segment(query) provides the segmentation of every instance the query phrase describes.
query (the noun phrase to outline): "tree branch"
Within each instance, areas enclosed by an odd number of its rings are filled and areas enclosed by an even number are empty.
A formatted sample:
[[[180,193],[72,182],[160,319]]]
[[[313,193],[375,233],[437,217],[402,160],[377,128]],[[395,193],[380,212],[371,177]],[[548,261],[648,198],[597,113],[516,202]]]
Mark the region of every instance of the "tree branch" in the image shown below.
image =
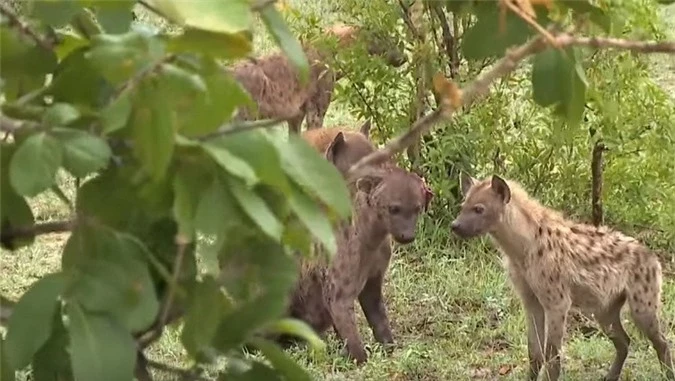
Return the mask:
[[[14,240],[22,238],[28,238],[45,234],[67,232],[72,230],[76,222],[75,220],[68,220],[66,221],[57,221],[41,223],[29,226],[19,226],[15,227],[3,225],[0,231],[0,241],[4,247],[11,247]]]
[[[36,130],[41,128],[40,124],[36,122],[16,119],[8,117],[4,115],[0,114],[0,131],[7,133],[14,133],[20,130]]]
[[[17,28],[19,32],[23,35],[28,37],[32,40],[39,46],[45,50],[52,51],[54,47],[54,41],[50,41],[49,39],[41,37],[38,33],[31,29],[27,24],[23,23],[15,13],[10,9],[8,5],[3,2],[0,2],[0,13],[8,18],[11,26]]]
[[[365,172],[365,167],[378,164],[411,145],[422,135],[427,133],[437,124],[441,121],[452,116],[458,107],[471,105],[476,99],[489,93],[490,85],[498,79],[505,76],[515,70],[521,62],[530,56],[540,52],[549,47],[546,42],[547,36],[539,36],[520,46],[507,50],[506,54],[495,64],[493,68],[462,89],[461,106],[445,108],[441,107],[421,118],[405,133],[387,143],[383,148],[372,153],[361,159],[351,167],[348,173],[349,178],[361,177]],[[597,48],[612,48],[647,53],[666,53],[675,54],[675,42],[667,41],[662,42],[650,41],[635,41],[611,38],[585,37],[577,37],[566,33],[562,33],[555,36],[553,46],[560,48],[571,46],[583,46]]]

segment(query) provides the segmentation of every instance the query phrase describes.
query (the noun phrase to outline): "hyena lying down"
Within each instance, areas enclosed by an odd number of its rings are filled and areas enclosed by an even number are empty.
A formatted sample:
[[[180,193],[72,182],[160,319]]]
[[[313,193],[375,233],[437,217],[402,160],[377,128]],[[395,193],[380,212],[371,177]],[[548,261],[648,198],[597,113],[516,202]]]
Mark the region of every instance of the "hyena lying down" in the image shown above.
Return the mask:
[[[278,118],[287,120],[290,132],[299,133],[303,120],[307,118],[307,129],[322,128],[324,117],[330,105],[335,82],[341,78],[341,73],[336,72],[329,67],[324,53],[304,42],[305,53],[310,64],[309,82],[305,85],[301,85],[296,70],[283,53],[279,52],[250,61],[241,61],[230,68],[234,76],[248,92],[257,105],[258,113],[244,106],[238,110],[235,120],[273,119]],[[388,64],[394,67],[400,67],[406,60],[404,53],[392,44],[374,37],[368,44],[368,52],[372,55],[383,56]],[[348,46],[355,41],[361,29],[355,26],[335,25],[325,32],[336,37],[340,46]]]
[[[314,259],[301,262],[300,278],[291,299],[289,314],[308,323],[317,333],[322,334],[332,326],[340,339],[346,342],[347,353],[360,364],[368,359],[356,325],[354,302],[358,299],[376,340],[390,348],[394,342],[382,294],[383,280],[392,255],[390,236],[399,243],[408,244],[414,240],[418,216],[426,207],[433,195],[418,176],[390,163],[380,167],[377,173],[359,178],[352,189],[353,213],[352,220],[340,223],[335,229],[338,247],[337,255],[329,263],[323,254],[319,253]],[[374,151],[374,147],[362,133],[333,128],[318,130],[324,134],[308,132],[303,136],[337,166],[344,175],[351,165],[367,154]],[[333,140],[324,138],[333,135]]]
[[[529,380],[536,380],[545,360],[549,380],[558,380],[561,364],[559,352],[562,345],[568,311],[573,307],[592,313],[615,346],[616,356],[604,379],[614,381],[619,379],[628,351],[630,340],[621,324],[620,311],[627,300],[635,324],[649,339],[668,378],[675,379],[671,354],[658,319],[662,280],[661,267],[657,256],[633,238],[605,227],[596,227],[572,221],[532,198],[516,183],[494,176],[490,179],[479,181],[463,173],[459,183],[465,198],[460,214],[452,224],[452,229],[458,236],[466,238],[489,234],[495,244],[501,249],[510,278],[526,309],[528,324],[528,351],[530,362]]]

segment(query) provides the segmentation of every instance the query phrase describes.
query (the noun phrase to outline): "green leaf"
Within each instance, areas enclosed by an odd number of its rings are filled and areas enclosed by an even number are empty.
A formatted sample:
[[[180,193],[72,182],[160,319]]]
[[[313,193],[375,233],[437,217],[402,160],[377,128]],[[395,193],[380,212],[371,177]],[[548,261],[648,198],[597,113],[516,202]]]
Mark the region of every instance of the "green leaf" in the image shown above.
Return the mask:
[[[242,209],[258,226],[265,234],[277,241],[280,241],[283,230],[283,226],[270,209],[263,199],[239,180],[233,177],[228,177],[230,188],[234,197],[238,202]]]
[[[286,142],[275,139],[269,139],[276,146],[282,160],[282,169],[303,188],[311,190],[320,200],[326,204],[342,218],[348,218],[351,214],[351,202],[348,190],[343,177],[332,164],[300,137],[291,134]]]
[[[128,31],[132,21],[132,9],[136,0],[98,0],[90,2],[96,7],[96,18],[103,28],[107,33],[120,34]]]
[[[557,49],[546,49],[535,56],[533,60],[532,74],[533,100],[538,104],[545,107],[558,103],[562,100],[562,90],[560,81],[557,80],[561,74],[564,74],[564,58]]]
[[[132,108],[131,96],[129,91],[122,91],[117,98],[113,99],[100,113],[100,119],[103,129],[103,134],[109,134],[125,127],[131,114]]]
[[[36,18],[53,27],[62,27],[69,23],[73,17],[81,8],[76,0],[32,0],[32,5],[27,8],[32,9],[31,16]]]
[[[563,51],[556,49],[548,49],[535,56],[532,72],[533,94],[534,101],[545,107],[552,105],[557,105],[555,109],[556,114],[563,116],[571,126],[576,125],[581,121],[585,105],[585,93],[587,86],[587,81],[580,62],[577,58],[576,50],[568,48]]]
[[[93,106],[97,106],[107,99],[114,89],[94,67],[89,60],[85,59],[85,53],[90,49],[86,46],[74,50],[59,63],[53,78],[50,88],[55,102],[60,102]]]
[[[108,34],[99,34],[92,37],[92,48],[86,55],[87,59],[99,70],[110,83],[116,86],[129,79],[135,74],[161,59],[164,54],[164,45],[161,40],[149,35],[132,30],[126,33],[114,35]]]
[[[167,51],[177,53],[192,53],[205,54],[214,58],[225,59],[233,59],[243,57],[252,51],[252,39],[249,33],[242,32],[230,34],[224,34],[187,27],[181,34],[174,36],[167,37]]]
[[[166,101],[168,95],[164,93],[164,89],[159,82],[147,78],[139,87],[135,100],[135,105],[132,116],[132,131],[134,142],[134,151],[142,165],[155,181],[163,178],[169,166],[173,154],[175,135],[177,129],[176,120]]]
[[[26,40],[16,29],[5,24],[0,27],[0,46],[2,46],[2,54],[0,54],[0,75],[4,82],[2,91],[8,102],[43,86],[46,79],[45,75],[52,72],[57,67],[57,58],[54,52],[43,48],[30,40]]]
[[[135,343],[132,337],[123,327],[105,315],[87,314],[77,303],[69,303],[66,308],[69,321],[70,346],[72,367],[75,380],[86,380],[109,381],[132,380],[136,357]]]
[[[247,162],[234,155],[225,148],[216,142],[208,141],[202,144],[203,149],[224,169],[229,173],[242,179],[248,187],[258,184],[259,180],[255,172]]]
[[[301,338],[310,344],[310,346],[316,350],[324,350],[326,346],[325,343],[308,324],[301,320],[292,318],[282,318],[270,324],[267,328],[268,331],[276,333],[289,335]]]
[[[281,159],[273,144],[270,143],[264,131],[258,130],[249,130],[216,138],[209,141],[210,144],[220,147],[226,150],[247,163],[255,172],[255,174],[261,182],[269,185],[287,195],[290,191],[290,185],[288,179],[283,171],[281,167]]]
[[[304,380],[308,381],[312,379],[305,369],[298,364],[287,354],[275,344],[267,340],[255,338],[250,341],[264,354],[264,356],[268,359],[275,369],[289,380]]]
[[[468,29],[463,35],[461,46],[462,52],[466,59],[471,60],[480,60],[492,57],[500,57],[504,55],[506,49],[514,45],[518,45],[522,44],[536,32],[523,20],[512,12],[507,10],[505,20],[505,28],[502,33],[499,28],[500,23],[499,8],[494,2],[476,2],[474,5],[474,12],[478,18],[477,22]],[[548,25],[546,16],[539,12],[537,20],[542,25]]]
[[[206,134],[214,131],[231,118],[235,109],[241,105],[252,103],[251,97],[243,88],[240,82],[236,81],[226,70],[224,70],[214,62],[208,61],[204,57],[202,66],[207,66],[200,71],[208,89],[208,94],[200,99],[200,101],[195,104],[194,109],[185,117],[188,117],[181,129],[181,133],[190,137]]]
[[[15,381],[15,370],[11,366],[8,359],[8,353],[6,348],[5,340],[0,335],[0,381]]]
[[[250,301],[238,305],[238,308],[231,311],[222,319],[213,342],[213,347],[222,352],[232,349],[240,345],[254,332],[268,322],[277,318],[284,312],[286,301],[279,293],[265,293]]]
[[[56,33],[60,42],[55,48],[56,54],[59,60],[61,60],[76,50],[85,47],[89,45],[89,41],[70,30],[60,30],[55,32]]]
[[[210,184],[208,182],[209,177],[198,169],[196,165],[183,165],[178,168],[173,181],[174,196],[173,213],[175,219],[178,224],[179,234],[190,240],[194,239],[195,231],[195,220],[201,196],[207,189]]]
[[[22,369],[28,365],[35,354],[51,335],[53,318],[59,306],[58,298],[64,290],[65,280],[62,273],[54,273],[47,275],[35,282],[18,301],[9,320],[5,346],[10,364],[15,369]]]
[[[80,113],[78,109],[69,104],[65,103],[57,103],[50,106],[44,113],[42,123],[48,126],[64,126],[69,124],[75,121],[80,117]]]
[[[47,189],[54,183],[56,171],[60,167],[62,160],[62,147],[59,141],[45,132],[39,132],[27,138],[19,147],[11,159],[9,176],[11,185],[20,195],[29,196],[34,196]]]
[[[281,48],[289,58],[290,62],[298,69],[301,83],[306,83],[309,77],[309,66],[307,58],[301,45],[295,35],[291,32],[282,16],[272,4],[262,8],[260,15],[268,30],[272,35],[275,41]]]
[[[76,177],[83,177],[106,167],[112,154],[111,150],[106,141],[85,131],[72,129],[57,128],[53,130],[55,136],[62,144],[64,149],[63,166],[72,174]]]
[[[32,381],[47,381],[72,380],[72,370],[70,364],[70,356],[66,349],[70,346],[68,332],[64,325],[61,311],[59,309],[54,315],[52,321],[52,334],[45,344],[41,347],[34,357],[31,365],[32,369]]]
[[[337,244],[331,223],[319,205],[313,200],[305,194],[298,187],[294,185],[290,194],[288,201],[292,209],[307,228],[323,245],[332,256],[337,252]]]
[[[130,330],[136,332],[146,328],[153,322],[159,309],[159,305],[146,260],[149,256],[144,247],[130,236],[117,233],[107,228],[82,225],[78,225],[68,241],[64,250],[62,266],[71,276],[67,291],[67,299],[78,303],[89,312],[108,313]]]
[[[9,169],[12,155],[17,147],[13,144],[0,143],[0,167],[0,223],[3,229],[11,227],[28,226],[32,226],[35,222],[33,213],[25,198],[16,193],[9,180]],[[31,245],[34,241],[34,236],[29,236],[16,239],[11,242],[11,247],[5,247],[3,241],[3,248],[10,250],[14,250],[24,246]]]
[[[189,2],[180,2],[160,0],[148,0],[147,2],[169,18],[172,21],[182,26],[191,27],[213,32],[228,34],[232,34],[250,29],[252,25],[252,16],[250,8],[251,4],[248,0],[230,0],[225,2],[215,1]]]
[[[206,276],[202,282],[197,282],[192,292],[191,303],[185,317],[185,321],[181,335],[181,341],[190,355],[193,357],[198,357],[199,353],[209,347],[219,326],[220,321],[227,310],[230,304],[225,297],[219,286],[211,276]]]

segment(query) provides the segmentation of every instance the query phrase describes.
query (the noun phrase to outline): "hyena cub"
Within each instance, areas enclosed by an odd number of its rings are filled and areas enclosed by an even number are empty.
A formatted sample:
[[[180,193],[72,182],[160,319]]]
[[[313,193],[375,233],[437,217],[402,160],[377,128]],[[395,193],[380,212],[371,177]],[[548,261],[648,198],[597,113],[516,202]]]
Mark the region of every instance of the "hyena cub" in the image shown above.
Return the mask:
[[[505,180],[498,176],[479,181],[463,173],[460,180],[460,186],[465,198],[459,215],[452,224],[452,231],[461,237],[468,238],[488,234],[504,255],[504,261],[512,283],[522,302],[527,314],[528,353],[530,362],[529,380],[536,380],[544,361],[548,379],[557,381],[561,368],[560,352],[569,308],[577,308],[593,314],[605,333],[609,336],[616,349],[615,358],[604,379],[613,381],[619,379],[628,351],[630,340],[623,327],[620,318],[620,310],[627,300],[635,324],[649,339],[668,378],[675,379],[669,345],[662,331],[658,317],[662,280],[661,267],[657,256],[633,238],[605,227],[597,227],[571,221],[558,212],[544,206],[527,194],[517,183]]]
[[[394,341],[383,298],[382,288],[384,279],[392,254],[390,235],[397,243],[408,244],[414,240],[418,216],[430,201],[432,194],[418,176],[393,165],[380,166],[377,172],[357,179],[352,194],[353,209],[352,220],[340,223],[335,229],[338,251],[330,263],[320,252],[314,259],[302,261],[300,278],[291,299],[289,314],[308,323],[317,333],[322,334],[332,326],[339,338],[345,342],[347,354],[360,364],[368,360],[357,328],[354,306],[354,301],[358,300],[376,340],[390,349]],[[316,140],[310,142],[339,168],[349,168],[348,162],[354,162],[375,149],[362,133],[333,129],[334,139],[325,144],[318,144]]]
[[[249,120],[275,118],[286,120],[289,126],[289,132],[300,133],[302,121],[306,118],[307,129],[322,128],[325,115],[330,105],[335,84],[342,74],[332,69],[327,63],[329,59],[324,51],[306,42],[302,44],[310,66],[309,81],[305,86],[300,83],[296,69],[281,51],[250,61],[241,61],[229,68],[236,80],[240,82],[257,105],[257,113],[247,107],[240,107],[234,120]],[[393,67],[400,67],[406,60],[404,53],[396,46],[382,38],[368,37],[368,53],[374,56],[381,56]],[[336,37],[340,46],[350,46],[361,32],[365,34],[360,27],[337,24],[327,29],[326,34]]]

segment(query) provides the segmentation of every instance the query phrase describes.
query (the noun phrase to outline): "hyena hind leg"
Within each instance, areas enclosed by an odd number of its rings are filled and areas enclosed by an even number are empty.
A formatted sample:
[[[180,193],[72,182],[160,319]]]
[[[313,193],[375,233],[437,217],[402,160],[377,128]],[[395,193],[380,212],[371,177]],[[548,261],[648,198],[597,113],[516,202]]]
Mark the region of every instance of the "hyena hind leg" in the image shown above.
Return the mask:
[[[626,300],[626,294],[622,293],[619,297],[612,302],[607,309],[595,316],[603,331],[610,339],[615,347],[616,353],[614,360],[603,380],[606,381],[618,381],[627,356],[630,344],[630,338],[625,331],[620,318],[621,309]]]
[[[658,359],[668,380],[675,380],[675,375],[671,353],[667,339],[664,334],[659,321],[658,315],[661,291],[660,288],[661,283],[660,268],[658,263],[651,268],[645,267],[636,270],[634,287],[628,291],[628,302],[631,310],[631,314],[637,328],[649,339],[657,354]]]

